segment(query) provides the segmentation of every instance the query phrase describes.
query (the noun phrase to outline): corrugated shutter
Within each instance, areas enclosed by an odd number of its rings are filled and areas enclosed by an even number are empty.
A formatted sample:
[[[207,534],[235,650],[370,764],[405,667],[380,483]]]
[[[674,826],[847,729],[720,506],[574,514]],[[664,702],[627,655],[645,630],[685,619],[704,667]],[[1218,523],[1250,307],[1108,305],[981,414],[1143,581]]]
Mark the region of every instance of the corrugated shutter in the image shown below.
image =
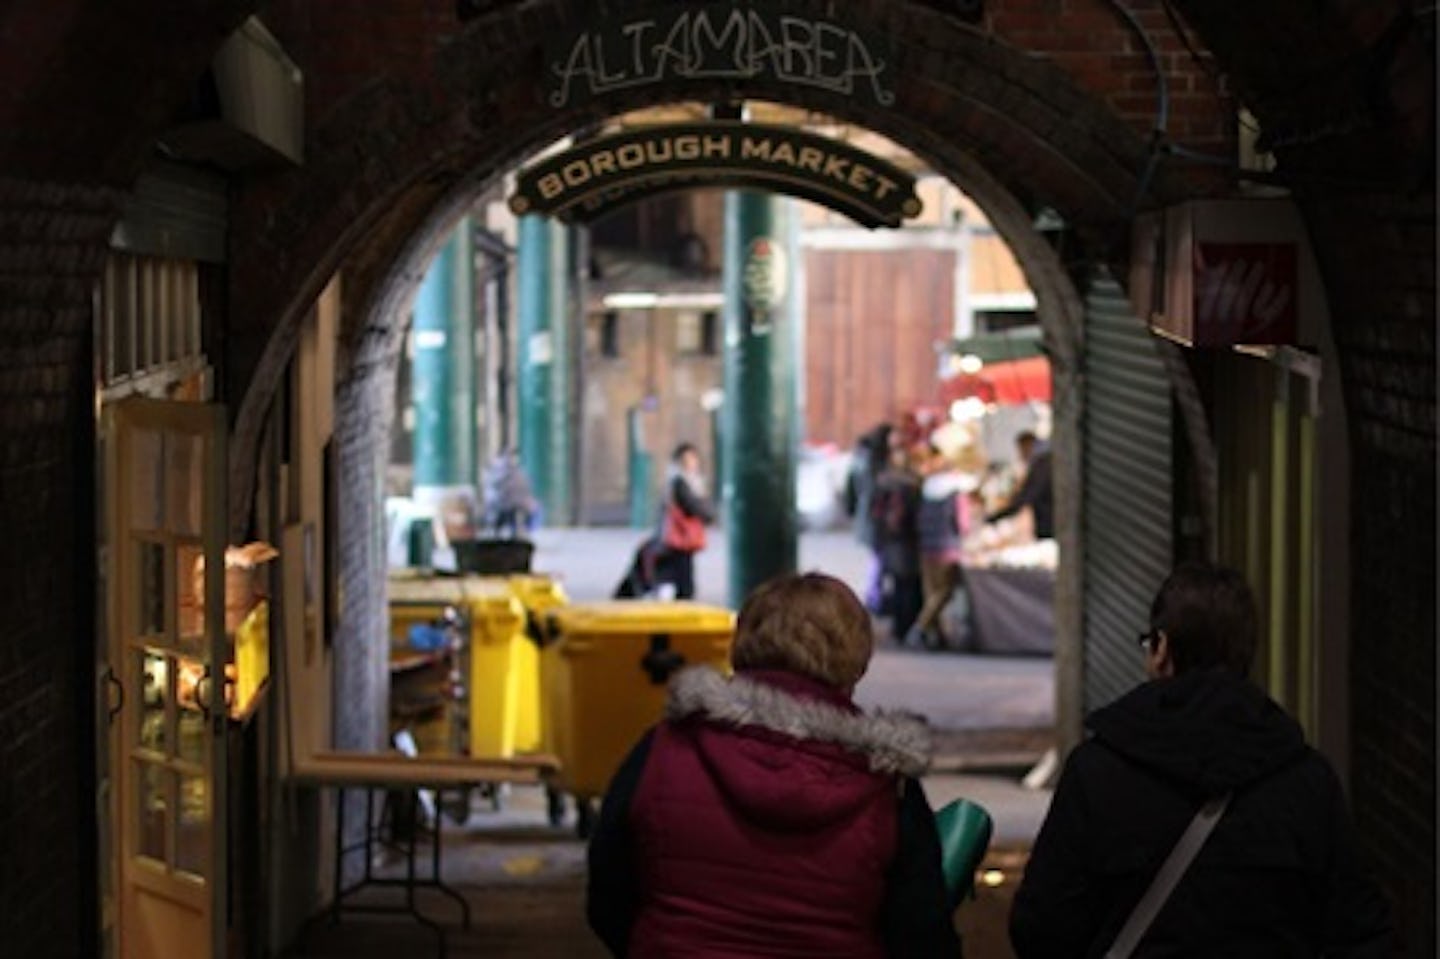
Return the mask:
[[[1087,711],[1108,703],[1144,679],[1143,662],[1135,637],[1147,627],[1150,600],[1172,565],[1172,402],[1169,382],[1148,330],[1134,312],[1123,290],[1107,271],[1098,271],[1086,295],[1085,359],[1086,413],[1084,428],[1084,704]]]
[[[169,259],[183,259],[214,263],[225,262],[228,219],[228,202],[226,180],[213,172],[163,161],[154,163],[138,180],[112,235],[111,247],[127,252]]]

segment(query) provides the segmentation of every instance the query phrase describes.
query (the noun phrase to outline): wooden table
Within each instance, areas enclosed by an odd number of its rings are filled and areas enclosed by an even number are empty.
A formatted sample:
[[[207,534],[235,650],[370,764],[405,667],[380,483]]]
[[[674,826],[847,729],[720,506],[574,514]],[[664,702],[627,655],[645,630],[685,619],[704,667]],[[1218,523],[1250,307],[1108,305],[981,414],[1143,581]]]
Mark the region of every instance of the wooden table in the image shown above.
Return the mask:
[[[435,888],[460,905],[464,929],[470,929],[470,910],[463,896],[440,880],[441,834],[438,811],[434,828],[427,834],[432,849],[428,876],[416,873],[417,839],[422,830],[417,814],[408,832],[408,840],[403,844],[406,866],[403,878],[376,877],[371,869],[376,846],[394,846],[381,837],[382,823],[375,823],[374,802],[376,792],[434,790],[437,797],[447,791],[464,791],[479,785],[500,783],[543,784],[558,770],[558,761],[546,755],[511,758],[430,757],[412,758],[399,753],[321,753],[296,763],[289,778],[293,785],[335,789],[337,794],[334,867],[335,895],[329,910],[331,921],[338,923],[344,910],[355,913],[407,913],[436,933],[440,958],[446,955],[445,927],[419,912],[414,899],[417,887]],[[362,841],[347,845],[345,841],[345,792],[356,788],[365,791],[366,819]],[[405,890],[405,905],[346,904],[345,900],[366,886],[397,887]],[[347,887],[343,881],[344,855],[359,850],[364,852],[363,878]],[[419,811],[418,800],[411,808]]]

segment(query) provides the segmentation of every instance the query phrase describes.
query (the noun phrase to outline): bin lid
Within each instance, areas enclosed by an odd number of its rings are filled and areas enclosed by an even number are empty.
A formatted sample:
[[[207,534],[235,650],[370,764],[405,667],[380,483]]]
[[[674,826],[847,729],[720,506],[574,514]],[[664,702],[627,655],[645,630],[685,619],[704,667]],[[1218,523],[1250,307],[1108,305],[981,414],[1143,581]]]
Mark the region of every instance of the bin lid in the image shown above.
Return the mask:
[[[463,601],[464,591],[461,582],[458,578],[442,577],[390,577],[387,583],[388,597],[391,602],[418,602],[458,605]]]
[[[566,603],[568,598],[562,585],[558,579],[546,574],[518,574],[508,577],[509,585],[527,606],[536,605],[552,606]]]
[[[476,576],[465,576],[463,580],[464,601],[472,611],[472,618],[481,617],[496,619],[508,617],[520,620],[524,615],[524,608],[503,578]]]
[[[550,620],[560,634],[571,633],[630,635],[638,634],[731,632],[734,627],[734,613],[728,609],[683,601],[603,601],[559,607],[549,613]]]

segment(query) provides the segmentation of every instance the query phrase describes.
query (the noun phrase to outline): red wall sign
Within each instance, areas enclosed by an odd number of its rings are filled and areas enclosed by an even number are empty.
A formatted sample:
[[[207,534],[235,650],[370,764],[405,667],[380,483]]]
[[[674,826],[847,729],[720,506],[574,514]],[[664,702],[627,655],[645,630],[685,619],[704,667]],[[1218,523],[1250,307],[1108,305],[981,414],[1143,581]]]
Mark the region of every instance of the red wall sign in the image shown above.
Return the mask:
[[[1296,248],[1292,243],[1224,243],[1196,242],[1194,249],[1193,298],[1193,341],[1196,346],[1224,346],[1242,344],[1292,344],[1296,341],[1299,291]]]

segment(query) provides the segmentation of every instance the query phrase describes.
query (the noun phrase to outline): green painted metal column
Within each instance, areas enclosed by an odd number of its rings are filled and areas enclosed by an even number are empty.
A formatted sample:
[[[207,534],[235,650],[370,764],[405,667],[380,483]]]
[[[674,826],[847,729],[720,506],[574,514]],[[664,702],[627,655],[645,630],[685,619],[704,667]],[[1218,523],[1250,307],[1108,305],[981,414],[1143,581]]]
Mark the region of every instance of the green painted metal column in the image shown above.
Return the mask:
[[[648,530],[654,526],[656,506],[652,478],[652,456],[646,444],[644,433],[643,410],[638,406],[633,406],[627,410],[627,445],[629,512],[631,528]]]
[[[469,219],[463,219],[454,233],[440,249],[424,277],[415,303],[413,331],[412,398],[415,418],[414,441],[414,494],[417,501],[437,503],[450,494],[474,495],[475,474],[474,312]]]
[[[727,535],[729,600],[736,608],[753,587],[773,576],[797,569],[797,522],[795,504],[796,456],[799,440],[797,370],[800,317],[796,287],[798,264],[798,225],[792,202],[776,195],[732,190],[725,198],[724,312],[725,318],[724,402],[721,434],[722,494]]]
[[[518,280],[517,302],[519,359],[517,375],[519,458],[550,523],[565,523],[569,513],[570,425],[568,412],[570,339],[568,332],[568,256],[564,228],[540,216],[520,217],[517,260]]]

